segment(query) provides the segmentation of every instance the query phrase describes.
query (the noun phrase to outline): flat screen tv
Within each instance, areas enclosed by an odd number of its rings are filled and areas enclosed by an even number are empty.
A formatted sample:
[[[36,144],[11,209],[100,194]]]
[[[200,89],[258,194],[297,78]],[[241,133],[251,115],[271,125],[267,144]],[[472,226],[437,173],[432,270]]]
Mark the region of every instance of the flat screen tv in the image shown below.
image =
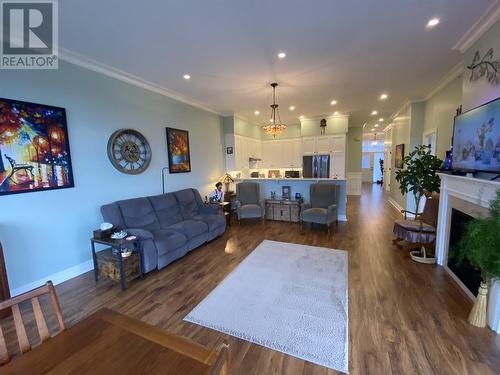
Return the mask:
[[[500,174],[500,98],[497,99],[455,117],[453,135],[453,149],[452,168],[456,170],[486,172],[496,173]]]

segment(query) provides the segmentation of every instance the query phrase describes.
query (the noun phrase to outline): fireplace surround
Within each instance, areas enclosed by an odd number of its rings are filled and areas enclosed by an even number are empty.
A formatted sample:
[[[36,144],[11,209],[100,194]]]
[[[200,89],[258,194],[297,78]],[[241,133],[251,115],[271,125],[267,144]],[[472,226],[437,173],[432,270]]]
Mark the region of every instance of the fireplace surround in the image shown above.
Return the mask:
[[[448,265],[448,255],[450,239],[450,231],[452,223],[452,213],[454,209],[466,215],[474,217],[483,217],[488,215],[490,202],[496,197],[496,191],[500,189],[500,182],[492,181],[482,179],[444,174],[439,174],[441,181],[441,190],[437,229],[436,248],[437,263],[445,268],[452,278],[471,300],[475,300],[475,295],[478,291],[471,292],[467,287],[453,271]],[[487,321],[489,326],[498,333],[500,333],[500,281],[495,279],[490,286]]]

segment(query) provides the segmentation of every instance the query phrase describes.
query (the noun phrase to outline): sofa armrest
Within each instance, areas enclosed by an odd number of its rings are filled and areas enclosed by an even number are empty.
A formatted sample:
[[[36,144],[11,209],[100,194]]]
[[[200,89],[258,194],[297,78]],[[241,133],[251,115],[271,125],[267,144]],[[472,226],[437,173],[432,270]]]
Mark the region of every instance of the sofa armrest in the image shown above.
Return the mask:
[[[138,240],[145,240],[149,239],[153,240],[154,238],[153,234],[149,231],[143,229],[133,228],[127,228],[123,230],[125,231],[130,235],[136,236]]]

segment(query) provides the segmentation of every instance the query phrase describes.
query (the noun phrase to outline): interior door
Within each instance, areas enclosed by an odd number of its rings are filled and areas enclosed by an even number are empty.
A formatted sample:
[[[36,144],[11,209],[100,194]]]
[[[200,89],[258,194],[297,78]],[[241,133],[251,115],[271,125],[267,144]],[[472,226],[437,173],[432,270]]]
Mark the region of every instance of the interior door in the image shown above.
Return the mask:
[[[384,176],[383,174],[384,186],[386,191],[390,191],[391,186],[392,166],[392,149],[391,151],[392,145],[390,144],[386,144],[385,146],[384,161]]]
[[[373,182],[373,153],[368,152],[364,152],[362,155],[362,182]]]

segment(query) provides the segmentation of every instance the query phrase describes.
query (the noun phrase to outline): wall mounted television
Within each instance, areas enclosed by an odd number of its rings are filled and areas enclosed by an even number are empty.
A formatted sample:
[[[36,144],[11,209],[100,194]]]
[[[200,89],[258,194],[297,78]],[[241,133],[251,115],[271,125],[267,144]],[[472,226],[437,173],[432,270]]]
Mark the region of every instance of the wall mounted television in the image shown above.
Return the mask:
[[[455,117],[453,133],[453,147],[452,170],[486,172],[500,174],[500,97],[494,100]]]

